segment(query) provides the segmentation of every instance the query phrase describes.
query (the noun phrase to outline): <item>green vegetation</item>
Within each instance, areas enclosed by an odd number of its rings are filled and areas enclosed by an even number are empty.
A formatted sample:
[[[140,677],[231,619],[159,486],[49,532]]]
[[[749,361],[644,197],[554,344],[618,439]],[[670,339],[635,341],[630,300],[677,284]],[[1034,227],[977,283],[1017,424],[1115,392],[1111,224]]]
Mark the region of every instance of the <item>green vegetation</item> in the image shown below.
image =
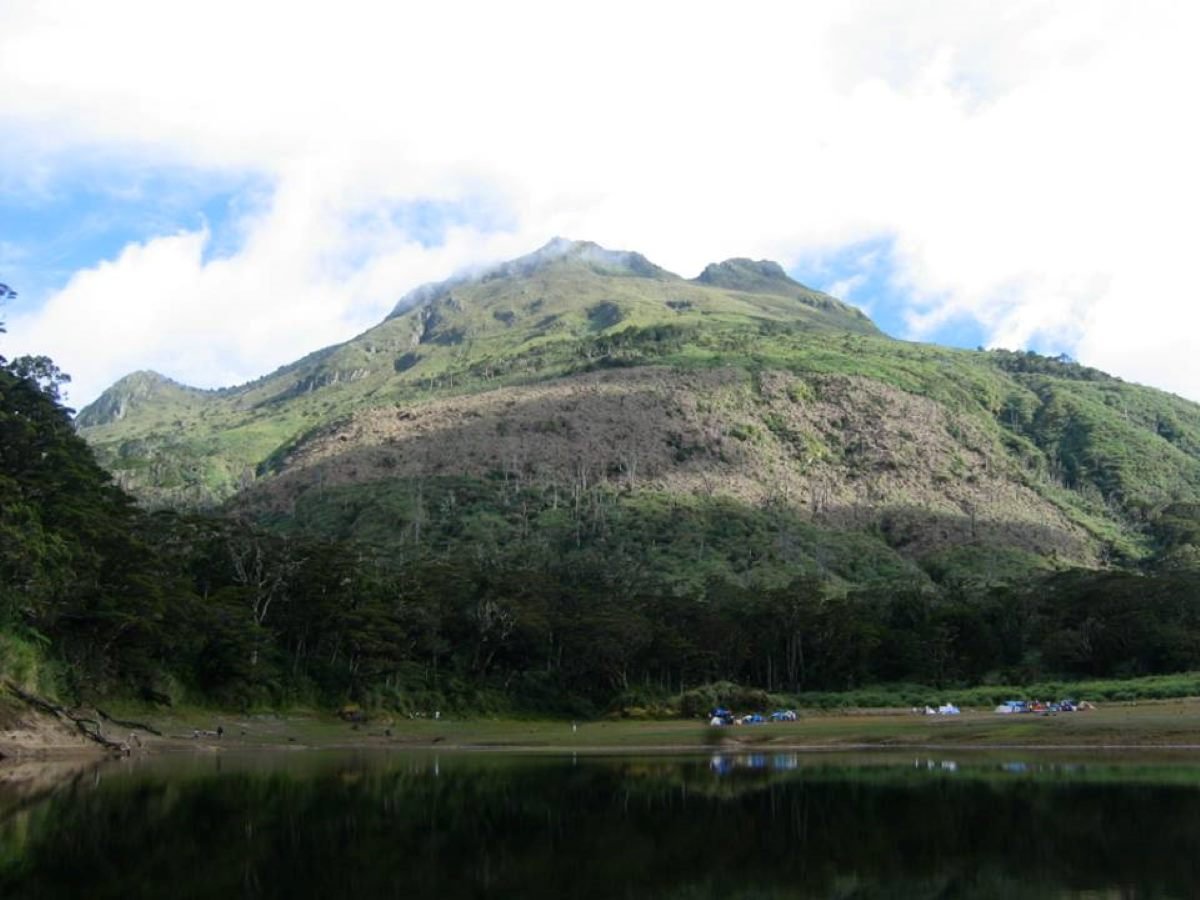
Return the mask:
[[[59,373],[47,362],[17,360],[7,365],[0,359],[0,629],[4,632],[0,670],[5,676],[30,685],[41,685],[53,671],[42,663],[39,650],[52,642],[51,631],[61,644],[55,657],[95,655],[100,648],[133,637],[152,616],[161,589],[147,568],[148,554],[133,532],[140,517],[130,497],[115,488],[72,427],[68,413],[57,403]]]
[[[896,553],[876,534],[816,527],[798,511],[785,506],[753,506],[720,497],[711,498],[653,492],[627,492],[605,483],[583,492],[538,487],[520,488],[504,479],[451,478],[393,480],[303,492],[289,512],[266,516],[260,524],[280,533],[358,541],[393,563],[469,559],[484,567],[546,569],[567,572],[608,572],[604,579],[683,596],[701,594],[710,580],[740,583],[750,588],[781,586],[803,573],[823,577],[841,585],[909,581],[925,585],[929,579],[920,568]]]
[[[1038,520],[1058,536],[1032,549],[1043,561],[1139,563],[1155,551],[1150,522],[1169,504],[1200,501],[1200,416],[1194,404],[1065,361],[1028,353],[962,351],[888,340],[848,307],[789,282],[760,277],[737,261],[723,276],[688,282],[652,268],[591,260],[581,255],[534,263],[489,277],[434,286],[424,304],[404,311],[351,342],[323,350],[249,385],[213,392],[191,390],[146,373],[129,376],[79,416],[80,429],[121,484],[149,504],[202,509],[239,494],[239,501],[268,490],[310,452],[320,453],[326,467],[362,449],[356,441],[331,449],[328,437],[372,410],[439,417],[450,402],[500,403],[532,385],[579,385],[588,373],[656,367],[663,389],[645,401],[647,420],[676,422],[672,492],[698,492],[688,467],[733,464],[761,494],[783,479],[803,493],[878,495],[874,508],[927,506],[934,491],[980,518]],[[748,389],[704,404],[711,382],[688,381],[703,371],[741,373]],[[923,462],[916,450],[934,438],[945,443],[934,470],[917,479],[890,478]],[[936,527],[921,526],[909,538],[921,554],[949,549]],[[567,453],[585,459],[582,432],[568,433]],[[600,476],[641,485],[638,471],[613,471]],[[734,454],[704,432],[715,427],[738,445]],[[547,408],[544,419],[571,422],[570,408]],[[383,476],[368,467],[356,479],[366,482]],[[724,491],[719,470],[706,490]]]
[[[251,384],[209,393],[185,388],[151,372],[128,375],[80,414],[77,423],[121,482],[160,504],[203,506],[232,495],[274,454],[322,426],[357,409],[395,403],[419,403],[430,399],[540,380],[593,367],[633,365],[686,348],[689,337],[711,330],[733,330],[732,343],[715,341],[714,349],[751,343],[762,328],[877,332],[873,325],[856,310],[784,278],[771,292],[758,293],[684,280],[652,267],[608,259],[601,261],[587,244],[562,257],[510,264],[507,277],[491,276],[415,292],[425,303],[403,311],[353,341],[318,352]]]
[[[200,392],[147,372],[128,376],[79,416],[76,424],[117,479],[113,485],[56,400],[57,371],[47,359],[6,363],[0,379],[0,669],[45,691],[256,707],[298,703],[519,714],[576,714],[681,708],[698,686],[727,682],[817,705],[973,695],[984,699],[1051,679],[1127,679],[1200,669],[1200,408],[1061,359],[1025,353],[959,351],[889,340],[855,310],[790,280],[775,265],[732,259],[687,282],[633,255],[564,243],[486,274],[425,288],[379,327],[239,388]]]
[[[723,681],[757,686],[761,696],[855,689],[870,684],[914,682],[944,691],[984,683],[1019,686],[1049,676],[1073,679],[1176,672],[1200,667],[1200,596],[1192,572],[1171,566],[1144,573],[1073,570],[1014,579],[1012,566],[997,565],[990,579],[939,557],[937,568],[924,572],[869,535],[816,528],[785,509],[754,509],[730,501],[624,492],[605,486],[567,498],[498,480],[392,481],[390,492],[358,486],[305,496],[269,530],[233,519],[138,511],[95,464],[46,385],[7,370],[0,374],[3,402],[4,578],[5,668],[26,683],[47,664],[30,656],[40,646],[61,692],[73,697],[140,697],[153,702],[199,701],[246,708],[307,702],[331,707],[351,700],[369,708],[583,715],[667,706],[695,713],[694,686]],[[1161,545],[1174,559],[1200,531],[1190,521],[1191,507],[1175,505],[1163,523]]]

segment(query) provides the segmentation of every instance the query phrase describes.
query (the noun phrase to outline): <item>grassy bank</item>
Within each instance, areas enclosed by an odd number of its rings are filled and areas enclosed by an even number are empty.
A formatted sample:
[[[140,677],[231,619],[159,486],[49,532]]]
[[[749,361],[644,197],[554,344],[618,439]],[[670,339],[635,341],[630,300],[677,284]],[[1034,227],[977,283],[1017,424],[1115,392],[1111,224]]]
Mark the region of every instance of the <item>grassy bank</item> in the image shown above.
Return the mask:
[[[242,716],[200,712],[158,718],[153,722],[164,734],[163,739],[147,739],[146,747],[168,750],[248,750],[360,748],[388,749],[505,750],[594,752],[799,749],[823,750],[872,747],[959,747],[1200,748],[1200,699],[1110,704],[1091,711],[1070,714],[1001,716],[985,710],[967,710],[958,717],[931,717],[893,710],[806,713],[796,722],[712,729],[698,720],[631,721],[611,720],[578,723],[544,720],[395,718],[384,716],[353,724],[323,714],[263,715]]]
[[[238,711],[201,707],[183,707],[166,712],[134,704],[112,704],[106,711],[115,719],[147,724],[162,735],[105,722],[106,737],[130,743],[133,752],[363,748],[400,750],[412,748],[597,752],[793,749],[956,747],[1200,748],[1200,674],[1152,678],[942,690],[904,684],[839,694],[783,696],[739,689],[732,703],[722,692],[735,686],[715,685],[704,688],[738,711],[789,704],[801,710],[798,722],[711,729],[700,715],[641,718],[612,715],[595,721],[451,714],[412,717],[388,711],[368,711],[360,722],[345,721],[326,710],[298,708],[282,711]],[[1011,697],[1056,698],[1068,695],[1096,703],[1097,709],[1077,713],[1001,715],[991,712],[997,700]],[[913,715],[911,707],[952,701],[964,710],[959,717]],[[22,752],[36,752],[37,733],[23,739]],[[656,710],[679,709],[681,698]],[[635,716],[649,712],[637,707]]]

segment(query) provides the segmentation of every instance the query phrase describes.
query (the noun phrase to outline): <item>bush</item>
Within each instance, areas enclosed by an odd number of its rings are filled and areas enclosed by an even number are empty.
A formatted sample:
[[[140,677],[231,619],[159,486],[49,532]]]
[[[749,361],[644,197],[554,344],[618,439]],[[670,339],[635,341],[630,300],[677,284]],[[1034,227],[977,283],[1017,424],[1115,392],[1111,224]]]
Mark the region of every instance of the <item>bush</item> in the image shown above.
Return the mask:
[[[692,689],[680,695],[678,703],[680,715],[687,718],[707,717],[715,707],[724,707],[741,711],[766,711],[772,704],[772,697],[765,690],[740,686],[730,682],[717,682]]]
[[[52,666],[44,657],[39,646],[36,642],[0,632],[0,678],[10,680],[26,691],[53,696],[57,695],[57,674]]]
[[[672,718],[680,715],[678,700],[660,688],[640,686],[628,689],[616,697],[609,706],[609,714],[621,718],[646,720]]]

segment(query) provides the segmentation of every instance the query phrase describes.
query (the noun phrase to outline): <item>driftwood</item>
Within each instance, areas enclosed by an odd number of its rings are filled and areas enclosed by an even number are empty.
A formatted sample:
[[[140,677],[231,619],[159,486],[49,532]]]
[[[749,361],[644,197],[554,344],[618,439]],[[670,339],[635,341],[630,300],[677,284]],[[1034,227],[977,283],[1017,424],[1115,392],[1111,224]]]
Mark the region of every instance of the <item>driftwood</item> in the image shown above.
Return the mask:
[[[134,721],[117,719],[98,707],[97,706],[96,711],[101,718],[118,726],[139,730],[161,737],[162,732],[150,725]]]
[[[5,685],[12,694],[29,706],[54,716],[63,721],[72,723],[80,733],[88,739],[116,753],[127,754],[131,751],[128,744],[112,740],[103,736],[101,723],[97,720],[74,715],[61,706],[24,690],[10,680],[6,680]]]

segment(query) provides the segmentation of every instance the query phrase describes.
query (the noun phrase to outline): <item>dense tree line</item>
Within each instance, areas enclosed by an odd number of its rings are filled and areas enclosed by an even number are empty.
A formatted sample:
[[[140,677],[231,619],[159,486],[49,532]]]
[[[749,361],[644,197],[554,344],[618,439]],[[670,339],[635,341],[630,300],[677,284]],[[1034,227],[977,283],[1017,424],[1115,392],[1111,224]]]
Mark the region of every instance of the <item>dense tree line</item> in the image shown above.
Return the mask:
[[[1054,356],[1043,355],[1036,352],[1027,350],[1011,351],[1003,349],[994,349],[987,352],[996,365],[1007,371],[1016,373],[1049,375],[1060,378],[1091,381],[1115,381],[1113,377],[1097,369],[1081,365],[1065,353]]]
[[[555,554],[479,552],[469,540],[398,554],[364,543],[266,529],[234,518],[142,512],[94,461],[57,397],[61,375],[48,360],[27,360],[0,368],[0,630],[54,662],[59,691],[73,695],[136,694],[164,702],[181,696],[234,704],[279,703],[302,699],[332,704],[353,700],[405,708],[510,707],[562,712],[596,710],[633,695],[672,695],[707,682],[730,681],[779,692],[831,690],[896,681],[946,685],[1065,676],[1143,675],[1200,668],[1200,587],[1187,560],[1200,533],[1199,509],[1178,503],[1157,519],[1163,564],[1146,572],[1068,571],[1021,583],[931,582],[895,572],[858,586],[831,574],[804,574],[781,586],[764,588],[717,576],[679,590],[604,552],[557,562]]]

